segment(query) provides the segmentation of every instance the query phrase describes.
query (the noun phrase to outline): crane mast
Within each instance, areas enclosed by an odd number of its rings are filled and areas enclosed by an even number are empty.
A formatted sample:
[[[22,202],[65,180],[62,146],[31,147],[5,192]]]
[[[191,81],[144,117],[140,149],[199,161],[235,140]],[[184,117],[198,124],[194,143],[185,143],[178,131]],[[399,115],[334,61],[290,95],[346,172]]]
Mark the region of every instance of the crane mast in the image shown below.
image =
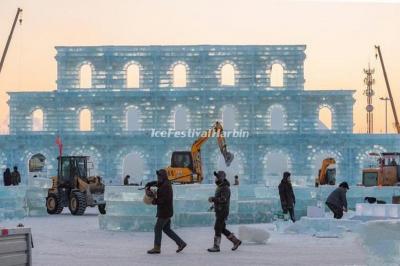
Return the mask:
[[[385,67],[384,62],[381,51],[380,46],[375,46],[376,49],[378,53],[381,64],[382,69],[384,76],[385,81],[388,92],[389,97],[395,121],[395,126],[398,134],[400,134],[400,126],[394,102],[391,90],[386,71]]]
[[[22,9],[20,8],[18,8],[12,26],[10,33],[7,40],[6,45],[3,52],[0,63],[0,74],[2,70],[2,69],[5,59],[10,43],[14,32],[15,27],[21,12],[22,12]],[[19,19],[20,23],[22,23],[22,19]]]

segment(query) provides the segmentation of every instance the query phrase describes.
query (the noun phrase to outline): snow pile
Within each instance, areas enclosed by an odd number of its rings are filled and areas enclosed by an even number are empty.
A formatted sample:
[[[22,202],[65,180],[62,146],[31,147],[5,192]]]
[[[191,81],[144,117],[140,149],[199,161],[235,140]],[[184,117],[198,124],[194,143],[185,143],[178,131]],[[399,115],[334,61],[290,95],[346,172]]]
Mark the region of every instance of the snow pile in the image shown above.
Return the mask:
[[[252,227],[246,226],[239,226],[238,232],[239,232],[238,236],[241,241],[249,243],[264,244],[267,242],[270,237],[270,234],[266,230],[259,228]]]
[[[400,265],[400,220],[378,220],[376,221],[370,221],[365,223],[359,231],[361,240],[364,246],[367,250],[369,255],[368,258],[368,265]]]
[[[29,216],[44,216],[48,215],[46,205],[46,198],[48,194],[48,189],[52,187],[52,179],[46,178],[33,178],[30,186],[28,186],[26,194],[27,212]]]
[[[25,211],[26,203],[25,199],[26,191],[26,186],[22,185],[17,186],[0,186],[0,221],[12,219],[20,219],[26,215],[26,209]]]

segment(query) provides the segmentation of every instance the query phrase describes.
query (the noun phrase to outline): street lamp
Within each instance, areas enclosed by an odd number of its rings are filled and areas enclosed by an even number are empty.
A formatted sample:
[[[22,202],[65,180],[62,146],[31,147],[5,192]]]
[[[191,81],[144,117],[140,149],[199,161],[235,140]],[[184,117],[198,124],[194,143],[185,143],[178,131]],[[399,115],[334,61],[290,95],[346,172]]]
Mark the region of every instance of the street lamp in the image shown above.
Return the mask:
[[[385,131],[387,135],[387,102],[391,99],[387,97],[380,97],[379,99],[383,101],[385,101]]]

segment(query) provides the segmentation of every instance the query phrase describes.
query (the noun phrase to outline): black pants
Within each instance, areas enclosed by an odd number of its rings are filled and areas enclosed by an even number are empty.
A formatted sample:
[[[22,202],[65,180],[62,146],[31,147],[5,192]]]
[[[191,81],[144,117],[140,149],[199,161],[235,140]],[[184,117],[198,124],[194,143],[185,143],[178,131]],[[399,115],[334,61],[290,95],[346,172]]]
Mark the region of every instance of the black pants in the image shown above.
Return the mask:
[[[175,241],[178,246],[181,246],[184,242],[171,228],[171,222],[170,218],[158,218],[156,224],[154,228],[155,236],[154,245],[157,246],[161,246],[162,232],[163,232],[173,240]]]
[[[227,238],[230,234],[231,236],[231,232],[230,231],[226,229],[226,219],[228,218],[221,217],[217,217],[215,223],[214,228],[215,232],[215,236],[221,237],[221,234],[224,234]]]
[[[290,215],[290,217],[292,221],[293,222],[297,221],[295,219],[294,208],[288,208],[288,211]]]
[[[334,218],[337,219],[341,219],[343,216],[343,208],[341,208],[337,206],[330,203],[326,202],[326,204],[330,210],[334,213]]]

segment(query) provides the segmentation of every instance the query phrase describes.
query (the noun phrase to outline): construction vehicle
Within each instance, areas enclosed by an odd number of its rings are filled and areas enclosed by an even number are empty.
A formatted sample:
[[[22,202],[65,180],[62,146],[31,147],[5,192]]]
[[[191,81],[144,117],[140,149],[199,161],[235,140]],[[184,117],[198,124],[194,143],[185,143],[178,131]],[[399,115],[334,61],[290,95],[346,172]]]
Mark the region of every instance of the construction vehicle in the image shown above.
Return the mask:
[[[169,180],[174,183],[188,184],[189,183],[200,183],[203,181],[204,177],[202,169],[201,148],[204,143],[211,137],[216,136],[219,148],[222,155],[223,155],[226,166],[230,165],[234,158],[232,153],[228,152],[223,132],[223,128],[220,122],[216,121],[210,129],[205,132],[193,143],[190,151],[173,151],[171,158],[171,165],[166,168]]]
[[[322,162],[321,168],[319,170],[318,176],[316,177],[315,182],[315,187],[317,187],[320,185],[335,185],[336,181],[336,170],[335,166],[336,162],[334,158],[325,158]]]
[[[15,28],[17,22],[19,17],[20,17],[22,10],[21,8],[18,8],[13,22],[12,27],[7,40],[2,56],[0,62],[0,74],[3,67],[4,62],[8,51],[9,46],[11,42],[11,41]],[[20,18],[19,20],[20,24],[22,23],[22,19]]]
[[[389,82],[387,75],[386,69],[384,63],[383,57],[381,51],[380,46],[375,46],[375,48],[377,51],[376,57],[380,56],[379,57],[381,64],[382,69],[384,76],[385,82],[389,97],[393,114],[395,122],[395,125],[394,125],[398,134],[400,134],[400,124],[398,118],[396,109]]]
[[[396,152],[385,152],[380,154],[376,153],[370,153],[369,155],[377,158],[375,167],[371,166],[362,170],[362,185],[367,187],[372,186],[395,186],[400,184],[400,165],[397,164],[400,162],[400,153]]]
[[[93,207],[98,206],[99,211],[101,214],[105,214],[105,207],[104,194],[105,186],[102,182],[101,177],[97,176],[90,176],[88,166],[90,164],[88,156],[58,156],[58,167],[57,176],[52,177],[53,185],[48,191],[48,195],[46,201],[47,212],[50,214],[60,214],[63,210],[67,205],[72,215],[83,215],[87,206]]]

